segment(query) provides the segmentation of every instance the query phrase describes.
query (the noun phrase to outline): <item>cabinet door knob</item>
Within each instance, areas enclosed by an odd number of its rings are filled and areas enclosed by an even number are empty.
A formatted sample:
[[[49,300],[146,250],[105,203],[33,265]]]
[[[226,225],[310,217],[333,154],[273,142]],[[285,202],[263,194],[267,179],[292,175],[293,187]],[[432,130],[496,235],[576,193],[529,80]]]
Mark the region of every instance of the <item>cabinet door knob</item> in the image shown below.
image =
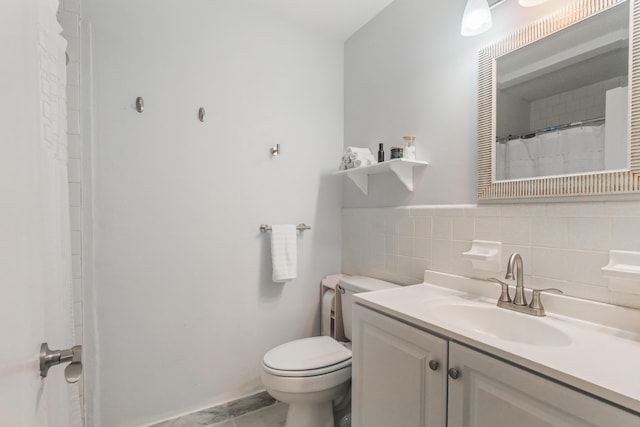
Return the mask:
[[[460,376],[460,371],[454,368],[452,368],[448,370],[448,372],[449,376],[454,380],[459,378]]]
[[[438,361],[434,359],[435,360],[430,360],[429,363],[428,363],[431,370],[436,371],[439,369],[439,363]]]

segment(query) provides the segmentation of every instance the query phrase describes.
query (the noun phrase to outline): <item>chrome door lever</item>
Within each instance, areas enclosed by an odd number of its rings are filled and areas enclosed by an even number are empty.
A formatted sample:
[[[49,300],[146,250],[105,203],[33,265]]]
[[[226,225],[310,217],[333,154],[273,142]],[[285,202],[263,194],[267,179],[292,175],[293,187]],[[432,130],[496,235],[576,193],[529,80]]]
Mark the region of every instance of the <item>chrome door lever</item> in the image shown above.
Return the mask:
[[[78,345],[66,350],[50,350],[47,343],[42,343],[40,350],[40,374],[42,378],[46,377],[50,368],[59,364],[69,362],[69,365],[65,369],[65,378],[68,383],[73,383],[78,382],[82,374],[82,346]]]

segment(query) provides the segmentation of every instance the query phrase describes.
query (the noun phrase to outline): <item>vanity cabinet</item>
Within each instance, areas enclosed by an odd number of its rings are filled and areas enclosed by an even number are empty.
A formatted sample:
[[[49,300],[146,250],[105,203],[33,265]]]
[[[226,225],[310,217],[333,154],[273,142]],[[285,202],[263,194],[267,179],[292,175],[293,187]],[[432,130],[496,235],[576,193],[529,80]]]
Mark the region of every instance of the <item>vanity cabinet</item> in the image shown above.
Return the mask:
[[[355,304],[354,309],[352,347],[353,354],[352,375],[352,427],[386,427],[395,426],[412,427],[425,426],[446,427],[447,349],[447,341],[418,329]]]
[[[444,427],[525,426],[529,427],[624,426],[640,426],[640,417],[632,413],[594,397],[468,347],[435,335],[364,307],[354,306],[352,386],[352,426],[357,427],[382,427],[395,426],[418,427]]]

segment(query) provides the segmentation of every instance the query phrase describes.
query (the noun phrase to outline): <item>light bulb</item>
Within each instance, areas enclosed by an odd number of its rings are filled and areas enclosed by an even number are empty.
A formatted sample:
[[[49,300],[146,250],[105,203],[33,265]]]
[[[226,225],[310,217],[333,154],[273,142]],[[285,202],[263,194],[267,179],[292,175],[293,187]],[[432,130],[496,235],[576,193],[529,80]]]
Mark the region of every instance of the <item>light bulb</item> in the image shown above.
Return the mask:
[[[465,9],[462,21],[461,30],[461,34],[465,36],[473,36],[486,31],[492,27],[492,18],[490,9],[487,0],[468,0]]]

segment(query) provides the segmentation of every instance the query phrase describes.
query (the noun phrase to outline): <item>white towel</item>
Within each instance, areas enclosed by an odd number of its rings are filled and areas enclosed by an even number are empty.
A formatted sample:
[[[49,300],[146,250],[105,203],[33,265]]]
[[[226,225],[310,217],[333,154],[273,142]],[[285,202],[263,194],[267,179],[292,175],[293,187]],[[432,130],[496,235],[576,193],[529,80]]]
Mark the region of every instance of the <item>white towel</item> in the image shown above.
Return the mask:
[[[277,283],[284,283],[297,277],[297,231],[295,225],[272,225],[271,238],[272,267],[273,269],[272,276],[272,280]]]

